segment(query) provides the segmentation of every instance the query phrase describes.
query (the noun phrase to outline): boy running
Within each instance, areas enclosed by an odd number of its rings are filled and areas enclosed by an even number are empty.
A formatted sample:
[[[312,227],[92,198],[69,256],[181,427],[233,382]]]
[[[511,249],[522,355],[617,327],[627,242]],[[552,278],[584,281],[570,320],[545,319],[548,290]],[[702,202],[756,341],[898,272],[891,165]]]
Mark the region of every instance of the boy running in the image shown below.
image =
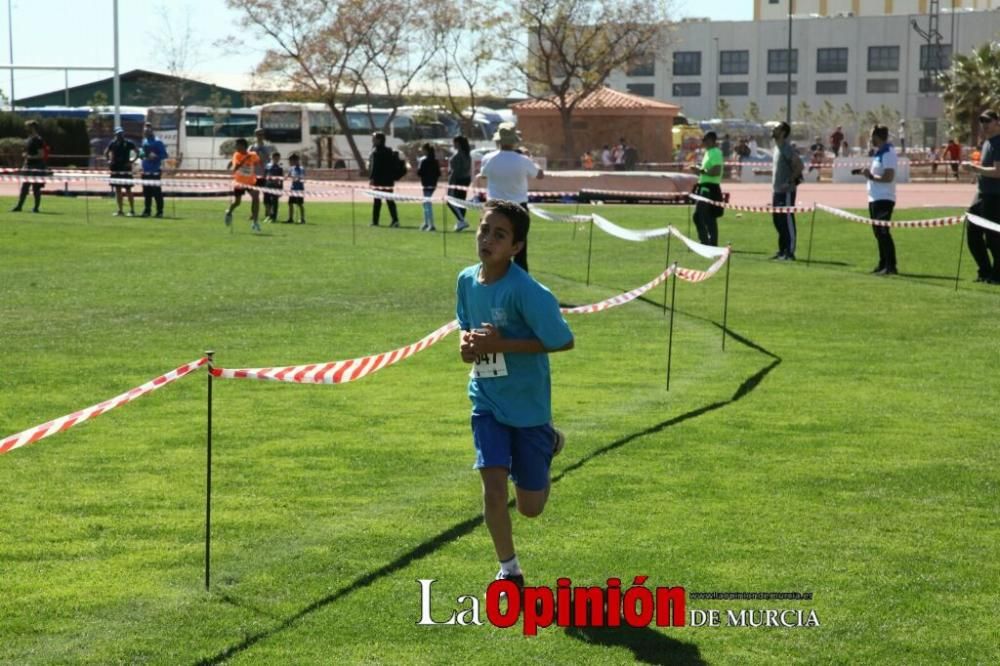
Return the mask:
[[[304,209],[304,190],[305,170],[300,164],[300,157],[296,152],[289,156],[289,162],[290,166],[288,174],[291,180],[291,188],[288,204],[288,219],[284,222],[289,223],[294,223],[294,208],[297,204],[300,214],[300,224],[306,224]]]
[[[261,231],[258,221],[259,207],[259,191],[253,188],[256,184],[256,168],[261,158],[254,152],[248,152],[248,143],[246,139],[240,138],[236,140],[236,151],[227,166],[233,173],[233,199],[226,211],[224,220],[227,227],[232,224],[232,211],[240,205],[243,193],[248,192],[251,198],[251,209],[252,231]]]
[[[524,246],[529,224],[528,212],[517,203],[501,200],[486,201],[476,238],[480,262],[460,272],[457,285],[457,318],[461,328],[460,354],[463,361],[473,365],[467,390],[473,406],[471,420],[476,459],[474,466],[480,472],[483,488],[485,520],[501,567],[496,579],[510,579],[522,587],[525,581],[515,552],[508,508],[508,475],[515,485],[517,511],[528,518],[542,514],[550,491],[549,470],[552,457],[562,449],[565,437],[551,426],[551,386],[548,353],[573,349],[574,339],[553,295],[512,260]]]

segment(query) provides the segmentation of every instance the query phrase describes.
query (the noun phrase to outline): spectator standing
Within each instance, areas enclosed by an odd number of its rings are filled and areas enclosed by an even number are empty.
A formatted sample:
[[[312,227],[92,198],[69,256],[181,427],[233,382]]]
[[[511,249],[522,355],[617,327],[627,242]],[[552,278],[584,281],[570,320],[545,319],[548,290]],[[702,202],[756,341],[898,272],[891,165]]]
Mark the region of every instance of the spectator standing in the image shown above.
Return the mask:
[[[790,127],[787,122],[782,122],[771,131],[774,144],[772,159],[772,206],[777,207],[795,207],[797,187],[801,180],[803,165],[801,160],[789,141]],[[794,261],[797,236],[795,214],[791,211],[772,213],[773,223],[778,234],[778,251],[771,259]]]
[[[369,182],[373,190],[391,193],[394,188],[395,182],[405,174],[405,163],[401,166],[402,158],[393,150],[387,147],[385,134],[380,131],[373,133],[373,147],[369,157]],[[386,198],[386,203],[391,219],[390,227],[399,227],[399,222],[397,208],[394,200]],[[382,199],[376,197],[373,201],[372,221],[370,226],[379,226]]]
[[[144,138],[139,151],[142,172],[144,208],[141,216],[145,218],[151,215],[153,202],[155,201],[156,207],[155,218],[163,218],[164,200],[160,184],[163,162],[168,156],[167,150],[164,143],[156,137],[151,124],[147,122],[144,126]]]
[[[266,187],[266,171],[271,162],[271,154],[274,150],[273,145],[266,143],[266,131],[261,127],[257,127],[255,131],[255,142],[249,147],[249,151],[256,154],[259,158],[255,171],[255,186],[259,188]],[[265,205],[265,215],[266,213],[266,203]]]
[[[470,145],[468,140],[464,135],[453,138],[453,145],[454,151],[449,160],[448,196],[458,199],[465,200],[472,180],[471,175],[472,166]],[[469,226],[465,218],[466,209],[454,205],[449,202],[448,206],[457,219],[454,231],[461,231]]]
[[[994,110],[986,110],[981,114],[979,119],[985,139],[981,151],[981,160],[979,164],[968,162],[963,163],[964,168],[978,175],[978,185],[976,198],[968,210],[973,214],[995,223],[1000,223],[1000,115]],[[968,227],[967,242],[969,250],[978,265],[978,275],[976,281],[992,284],[1000,284],[1000,233],[966,222]]]
[[[39,132],[37,120],[30,120],[25,123],[25,127],[29,135],[25,141],[25,146],[22,155],[23,159],[21,176],[25,178],[40,178],[45,176],[47,167],[46,163],[47,151],[46,145]],[[18,201],[10,212],[21,212],[30,189],[33,195],[33,213],[38,213],[40,208],[41,192],[44,185],[43,181],[30,182],[26,180],[21,183]]]
[[[946,160],[950,162],[950,166],[956,181],[959,180],[959,170],[961,159],[961,155],[962,151],[961,147],[954,138],[950,138],[949,141],[944,150]]]
[[[484,156],[480,172],[476,178],[485,178],[487,182],[487,199],[513,201],[528,211],[528,178],[543,179],[544,171],[528,157],[517,152],[516,147],[520,141],[513,123],[501,123],[493,139],[499,143],[500,149]],[[528,271],[527,248],[527,227],[524,243],[513,259],[524,271]],[[526,226],[530,228],[530,217]]]
[[[609,145],[605,144],[603,147],[601,154],[601,165],[603,170],[613,170],[614,166],[614,162],[611,149]]]
[[[713,131],[709,131],[702,137],[702,145],[704,149],[704,154],[701,166],[690,165],[689,169],[698,175],[699,179],[694,192],[702,197],[719,202],[723,200],[721,185],[723,174],[724,160],[722,152],[716,145],[718,135]],[[699,201],[695,205],[694,220],[700,242],[705,245],[718,246],[718,232],[717,219],[723,214],[723,208]]]
[[[840,152],[845,141],[845,137],[841,126],[837,126],[835,130],[831,134],[829,140],[831,151],[834,155],[836,157],[840,156]],[[848,154],[844,154],[845,158]]]
[[[281,156],[279,152],[273,151],[270,155],[270,161],[265,168],[265,178],[264,185],[268,190],[277,191],[281,191],[283,187],[284,171],[280,161]],[[273,223],[277,221],[278,212],[281,195],[275,192],[265,192],[263,196],[265,215],[265,222]]]
[[[639,161],[639,157],[637,149],[633,146],[627,143],[624,145],[623,156],[623,168],[627,171],[634,171]]]
[[[305,171],[300,162],[300,156],[296,153],[292,153],[289,157],[289,171],[288,175],[291,180],[290,193],[288,204],[288,219],[284,222],[290,224],[294,222],[294,207],[298,206],[300,213],[300,219],[299,224],[306,224],[304,208],[304,191]]]
[[[440,178],[440,168],[434,147],[428,143],[422,145],[423,155],[419,158],[417,172],[420,179],[424,199],[423,208],[424,221],[420,231],[435,231],[433,205],[429,199],[433,196]]]
[[[870,140],[874,152],[870,166],[860,170],[867,180],[869,211],[869,217],[874,220],[887,221],[891,220],[896,198],[896,187],[894,179],[898,163],[897,156],[894,148],[888,140],[889,131],[887,126],[875,125],[872,130]],[[882,275],[897,275],[896,255],[894,243],[888,226],[873,225],[872,229],[878,245],[879,263],[871,273]]]
[[[817,136],[810,148],[810,152],[811,158],[808,172],[817,171],[817,182],[819,182],[821,173],[821,169],[825,156],[825,148],[822,143],[821,137]]]
[[[110,166],[110,178],[118,180],[126,180],[130,181],[133,179],[132,166],[138,155],[138,150],[133,142],[125,138],[123,127],[115,127],[115,137],[105,150],[105,157]],[[114,191],[116,196],[117,210],[114,216],[123,216],[123,202],[124,194],[127,193],[130,209],[128,217],[134,216],[134,196],[131,182],[127,183],[112,183],[111,187]]]

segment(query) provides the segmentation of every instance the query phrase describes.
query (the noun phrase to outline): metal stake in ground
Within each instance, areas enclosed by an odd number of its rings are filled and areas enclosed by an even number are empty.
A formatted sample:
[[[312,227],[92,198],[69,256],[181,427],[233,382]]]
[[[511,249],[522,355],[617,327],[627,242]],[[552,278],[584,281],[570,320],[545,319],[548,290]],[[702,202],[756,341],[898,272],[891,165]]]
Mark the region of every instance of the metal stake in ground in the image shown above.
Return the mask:
[[[592,250],[592,246],[594,223],[591,216],[588,246],[587,271],[586,276],[586,286],[590,285]]]
[[[813,237],[815,216],[816,216],[816,210],[815,205],[812,211],[810,225],[810,232],[808,245],[807,252],[807,268],[811,263],[811,253]],[[727,276],[728,274],[728,267],[727,269]]]
[[[666,254],[665,270],[670,267],[670,258],[671,240],[672,234],[668,233],[667,235]],[[667,296],[668,286],[666,280],[664,283],[663,310],[664,317],[666,315],[667,309]]]
[[[352,186],[351,191],[351,211],[352,233],[352,245],[356,245],[356,223],[355,200],[355,190]]]
[[[691,238],[691,230],[693,215],[692,207],[691,203],[691,199],[688,199],[687,208],[688,224],[686,237]]]
[[[960,242],[955,282],[955,290],[958,291],[962,259],[966,238],[967,228],[970,223],[968,219],[966,219],[962,227],[962,232]]]
[[[85,209],[86,221],[88,225],[90,223],[89,204],[90,184],[89,179],[89,175],[84,175],[84,191]]]
[[[676,268],[676,263],[672,268],[673,270],[669,276],[672,282],[671,293],[671,310],[669,326],[667,365],[667,369],[666,390],[669,392],[670,384],[672,353],[672,345],[674,326],[674,318],[676,307],[676,293],[677,279],[675,274]]]
[[[729,288],[730,266],[732,259],[732,249],[730,244],[727,248],[729,252],[726,263],[726,274],[724,298],[724,306],[722,330],[722,351],[725,351],[725,346],[727,330],[728,299],[729,293]]]
[[[447,239],[446,241],[448,219],[447,216],[448,209],[447,198],[442,201],[442,210],[441,231],[443,246],[443,251],[444,257],[447,257]]]
[[[206,510],[205,533],[205,587],[207,591],[210,586],[210,548],[211,526],[212,448],[212,403],[213,375],[212,375],[214,351],[209,350],[204,353],[207,358],[208,377],[207,382],[207,427],[206,440],[207,444],[206,485]]]

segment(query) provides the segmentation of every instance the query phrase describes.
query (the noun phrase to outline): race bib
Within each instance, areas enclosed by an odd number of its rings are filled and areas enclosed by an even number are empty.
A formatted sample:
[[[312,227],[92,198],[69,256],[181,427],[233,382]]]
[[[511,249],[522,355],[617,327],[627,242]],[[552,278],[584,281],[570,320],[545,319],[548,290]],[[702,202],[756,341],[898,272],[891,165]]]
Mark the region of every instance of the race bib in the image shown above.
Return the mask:
[[[508,374],[505,358],[503,353],[490,353],[477,356],[470,373],[471,377],[478,379],[488,379],[507,376]]]

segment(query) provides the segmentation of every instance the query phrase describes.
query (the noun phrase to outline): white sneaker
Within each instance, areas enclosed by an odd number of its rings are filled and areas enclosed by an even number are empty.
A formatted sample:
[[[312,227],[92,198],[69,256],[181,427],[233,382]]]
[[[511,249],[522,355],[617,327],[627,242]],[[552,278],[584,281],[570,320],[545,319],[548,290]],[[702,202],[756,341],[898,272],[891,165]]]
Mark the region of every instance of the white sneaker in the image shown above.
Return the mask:
[[[469,227],[469,225],[466,221],[461,221],[455,225],[454,231],[459,232]]]
[[[231,226],[232,222],[232,213],[228,211],[225,214],[224,220],[226,227]]]

